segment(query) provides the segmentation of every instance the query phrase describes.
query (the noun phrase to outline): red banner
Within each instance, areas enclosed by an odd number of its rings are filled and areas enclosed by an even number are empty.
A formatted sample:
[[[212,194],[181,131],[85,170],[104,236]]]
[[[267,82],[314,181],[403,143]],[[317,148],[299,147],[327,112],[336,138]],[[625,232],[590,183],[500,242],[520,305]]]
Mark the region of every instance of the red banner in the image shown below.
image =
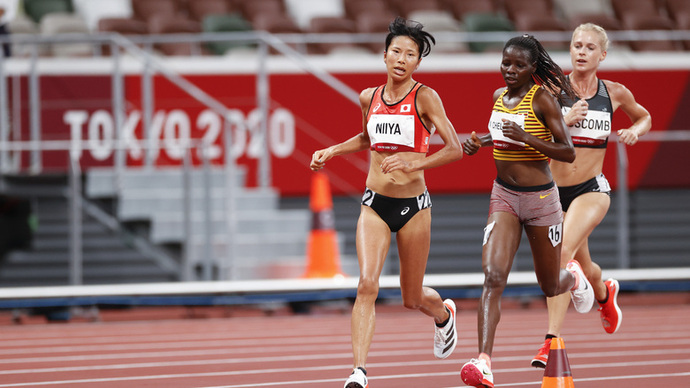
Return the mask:
[[[258,135],[260,120],[256,97],[256,79],[253,75],[205,74],[186,77],[192,82],[228,107],[233,139],[232,152],[247,169],[248,185],[256,185],[257,159],[266,146],[270,152],[272,184],[284,195],[308,195],[312,171],[307,167],[314,150],[348,139],[363,129],[360,107],[309,74],[278,74],[270,76],[270,105],[265,144]],[[42,140],[83,140],[87,146],[80,150],[83,168],[113,165],[116,138],[111,96],[111,78],[107,75],[59,76],[41,76]],[[157,166],[180,165],[183,153],[183,138],[202,139],[214,145],[208,151],[213,164],[224,164],[223,119],[162,77],[154,77],[154,111],[150,132],[161,143],[150,151]],[[441,97],[448,115],[458,133],[487,133],[493,91],[504,83],[497,71],[485,72],[419,72],[415,79],[434,88]],[[653,115],[653,132],[688,128],[690,112],[681,108],[690,102],[688,83],[689,71],[672,71],[647,70],[602,72],[600,77],[624,83]],[[687,187],[690,183],[690,173],[668,168],[671,159],[681,151],[678,144],[642,142],[628,149],[630,187]],[[465,156],[461,161],[426,172],[427,184],[433,193],[488,192],[496,173],[488,147],[473,157]],[[140,75],[128,75],[125,79],[125,114],[121,136],[127,144],[127,164],[131,166],[143,165],[146,150],[137,142],[144,140]],[[368,165],[368,151],[338,158],[329,162],[325,170],[331,177],[334,194],[362,192]],[[384,83],[385,72],[335,75],[357,91]],[[43,151],[44,170],[66,170],[68,153],[62,151]],[[22,140],[30,139],[27,81],[22,79]],[[615,188],[617,182],[615,144],[611,141],[604,172]],[[614,115],[614,131],[630,126],[630,120],[620,111]],[[23,155],[22,166],[28,167],[28,155]],[[434,144],[429,152],[435,152],[440,146]],[[194,159],[198,164],[201,156],[195,152]]]

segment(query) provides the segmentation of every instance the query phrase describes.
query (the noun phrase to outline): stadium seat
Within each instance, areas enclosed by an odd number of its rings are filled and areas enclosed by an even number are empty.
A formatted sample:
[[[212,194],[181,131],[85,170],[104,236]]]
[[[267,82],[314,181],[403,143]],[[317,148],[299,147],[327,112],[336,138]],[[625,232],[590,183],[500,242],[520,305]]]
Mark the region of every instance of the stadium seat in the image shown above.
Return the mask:
[[[211,14],[205,16],[202,22],[202,30],[205,32],[215,33],[216,32],[234,32],[251,31],[253,26],[238,13],[232,14]],[[215,42],[207,42],[206,46],[211,53],[218,55],[226,55],[228,51],[240,48],[251,48],[257,46],[253,43],[233,42],[225,42],[217,41]]]
[[[292,18],[286,14],[282,13],[279,14],[271,13],[262,14],[257,15],[251,22],[254,30],[266,31],[275,34],[294,34],[303,33],[303,32]],[[305,54],[307,48],[297,44],[288,44],[294,49]],[[272,48],[268,52],[275,55],[279,52]]]
[[[630,26],[626,24],[626,19],[631,18],[635,18],[639,19],[638,15],[643,15],[647,17],[652,16],[659,16],[660,12],[655,0],[610,0],[615,16],[623,23],[624,27],[629,28]]]
[[[554,9],[552,0],[505,0],[503,4],[507,17],[514,22],[523,15],[527,15],[554,16]]]
[[[497,32],[504,31],[506,32],[515,31],[515,27],[511,21],[505,17],[499,14],[489,13],[469,13],[464,16],[463,21],[465,28],[468,32]],[[501,41],[494,42],[469,42],[469,47],[472,52],[499,51],[502,51],[505,42]]]
[[[465,0],[461,1],[451,0],[441,0],[440,3],[442,7],[452,12],[455,19],[462,20],[465,14],[472,13],[494,13],[498,12],[498,9],[493,1],[487,0]]]
[[[467,52],[469,49],[466,43],[462,41],[438,38],[437,33],[457,33],[462,31],[460,22],[454,18],[450,11],[440,10],[420,10],[409,13],[408,17],[412,20],[420,22],[428,32],[435,36],[436,42],[432,49],[434,52],[452,53]]]
[[[384,39],[391,21],[395,18],[395,14],[388,10],[383,10],[378,12],[364,13],[360,14],[355,21],[356,23],[357,31],[361,33],[374,34],[381,33],[381,39],[366,44],[366,47],[373,52],[377,54],[382,54],[385,48]]]
[[[98,23],[98,31],[105,32],[116,32],[125,35],[144,35],[149,33],[148,26],[144,21],[131,18],[101,18]]]
[[[133,13],[131,0],[117,0],[99,1],[101,2],[90,0],[72,0],[74,7],[76,13],[81,16],[88,26],[91,31],[97,31],[98,29],[99,20],[103,18],[133,18]]]
[[[139,19],[146,21],[148,23],[151,18],[158,16],[168,18],[176,17],[179,11],[178,8],[178,3],[174,0],[132,0],[132,7],[134,16]]]
[[[410,18],[410,14],[414,12],[421,11],[440,11],[442,8],[438,1],[439,0],[427,0],[423,1],[415,0],[389,0],[389,3],[394,11],[395,11],[400,15],[406,18]]]
[[[384,11],[392,12],[389,7],[385,0],[345,0],[344,4],[345,14],[349,19],[356,20],[361,14],[372,13],[381,13]]]
[[[107,18],[101,18],[98,22],[97,31],[104,32],[111,32],[118,33],[122,35],[145,35],[149,33],[148,25],[144,21],[132,18],[127,18],[115,17],[111,18],[105,17]],[[111,55],[111,50],[110,45],[106,44],[102,48],[103,55]]]
[[[44,15],[41,19],[39,26],[41,34],[48,36],[55,36],[61,34],[89,34],[90,31],[85,21],[76,14],[70,13],[53,12]],[[50,55],[62,57],[67,56],[91,56],[94,52],[94,45],[88,42],[75,42],[71,43],[50,43]]]
[[[624,21],[625,28],[632,30],[649,31],[662,30],[671,31],[676,27],[671,20],[663,16],[657,15],[650,15],[640,14],[638,15],[628,15]],[[680,48],[678,42],[671,40],[637,40],[629,43],[633,51],[675,51]]]
[[[345,13],[342,0],[282,0],[284,1],[287,14],[291,16],[302,30],[306,31],[312,28],[311,23],[311,19],[318,17],[329,17],[340,18],[345,17]]]
[[[617,31],[623,29],[622,23],[616,18],[607,14],[597,13],[585,13],[581,14],[575,15],[569,18],[570,25],[571,29],[573,29],[581,24],[588,23],[592,23],[598,25],[602,27],[608,31]]]
[[[680,30],[690,30],[690,2],[686,0],[666,0],[666,8],[667,12],[671,17],[676,24],[676,28]],[[684,40],[683,45],[685,50],[690,50],[690,40]]]
[[[148,21],[149,33],[154,34],[193,34],[201,32],[201,24],[184,16],[171,16],[163,14],[155,14],[150,17]],[[164,55],[171,56],[188,56],[201,51],[196,42],[160,42],[154,44],[154,48]]]
[[[9,21],[7,27],[11,34],[15,36],[24,36],[39,34],[39,27],[33,20],[23,15],[19,15],[19,16]],[[12,56],[17,57],[28,57],[32,55],[33,45],[32,44],[12,43]],[[43,56],[48,54],[47,46],[39,45],[38,48],[38,55]]]
[[[608,0],[580,0],[576,1],[568,0],[554,0],[555,13],[562,15],[566,20],[570,21],[574,18],[580,17],[582,15],[606,15],[610,17],[614,17],[614,13]]]
[[[311,19],[311,25],[309,31],[307,32],[319,34],[329,34],[338,33],[351,34],[356,32],[356,25],[354,21],[344,17],[315,17]],[[358,45],[354,43],[345,43],[326,42],[322,43],[310,43],[308,49],[310,53],[319,54],[327,54],[336,49],[340,50],[347,47],[352,48]]]
[[[228,1],[224,0],[195,0],[187,2],[187,3],[185,8],[190,18],[202,23],[206,16],[211,15],[220,15],[229,14],[233,12],[240,12],[239,7],[232,7]]]
[[[514,25],[517,31],[533,33],[543,46],[548,50],[569,50],[569,40],[557,42],[558,41],[549,41],[539,36],[539,31],[569,31],[569,26],[554,16],[546,14],[519,14],[514,21]]]
[[[39,23],[45,15],[52,13],[58,13],[69,14],[74,12],[74,8],[71,0],[23,0],[23,5],[24,11],[34,22]]]
[[[248,21],[253,22],[258,16],[265,15],[282,15],[286,15],[286,10],[282,1],[280,0],[239,0],[236,4],[241,8],[243,15]]]

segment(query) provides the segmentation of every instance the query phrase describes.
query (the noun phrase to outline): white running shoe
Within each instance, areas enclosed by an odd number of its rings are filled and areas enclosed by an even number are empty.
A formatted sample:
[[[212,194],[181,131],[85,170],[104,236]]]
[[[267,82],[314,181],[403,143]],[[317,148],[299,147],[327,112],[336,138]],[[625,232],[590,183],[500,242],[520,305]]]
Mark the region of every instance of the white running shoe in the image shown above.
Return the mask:
[[[575,260],[570,260],[565,268],[575,276],[579,278],[579,284],[576,290],[571,290],[571,298],[576,311],[580,313],[585,313],[589,312],[593,305],[594,301],[594,292],[592,287],[585,275],[579,263]]]
[[[346,381],[344,387],[345,388],[369,388],[368,380],[363,370],[359,368],[355,368],[352,373]]]
[[[444,359],[451,355],[457,344],[456,312],[456,305],[451,299],[447,299],[443,302],[450,313],[450,318],[444,327],[439,327],[435,325],[434,348],[434,354],[437,359]]]
[[[470,361],[464,364],[461,370],[461,376],[462,380],[466,385],[478,388],[494,388],[493,375],[485,360],[481,359],[471,359]]]

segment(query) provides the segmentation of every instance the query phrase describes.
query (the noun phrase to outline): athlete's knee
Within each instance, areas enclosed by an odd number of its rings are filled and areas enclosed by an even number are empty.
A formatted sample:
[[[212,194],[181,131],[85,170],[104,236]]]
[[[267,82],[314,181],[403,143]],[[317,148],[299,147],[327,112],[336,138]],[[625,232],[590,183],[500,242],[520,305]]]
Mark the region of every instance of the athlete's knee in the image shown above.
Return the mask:
[[[403,306],[408,309],[413,310],[418,310],[420,309],[422,305],[421,300],[420,298],[416,298],[404,297],[403,300]]]
[[[546,297],[553,297],[557,295],[559,295],[559,287],[558,283],[553,282],[549,281],[550,282],[540,282],[540,286],[543,292]]]
[[[357,297],[377,297],[379,290],[379,283],[377,279],[364,277],[360,277],[357,290]]]
[[[493,268],[485,268],[484,271],[485,276],[484,283],[484,287],[494,289],[502,289],[506,286],[509,273],[506,271],[500,270]]]

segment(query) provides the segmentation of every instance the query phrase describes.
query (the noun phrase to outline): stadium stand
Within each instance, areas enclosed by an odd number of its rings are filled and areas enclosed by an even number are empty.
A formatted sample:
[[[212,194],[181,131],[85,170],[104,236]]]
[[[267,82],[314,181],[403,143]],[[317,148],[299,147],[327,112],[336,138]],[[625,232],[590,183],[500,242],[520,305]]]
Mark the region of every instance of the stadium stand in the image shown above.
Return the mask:
[[[197,33],[201,32],[201,25],[196,21],[192,20],[180,15],[171,15],[164,13],[151,15],[148,20],[149,32],[153,34],[172,34]],[[184,56],[190,55],[201,50],[197,42],[158,42],[153,47],[165,55]]]
[[[378,33],[385,34],[388,30],[388,26],[394,15],[391,10],[383,10],[376,12],[361,13],[356,20],[357,31],[361,33]],[[379,41],[373,42],[365,45],[374,53],[383,53],[384,47],[383,38]]]
[[[185,9],[190,18],[199,22],[203,22],[206,17],[212,15],[224,15],[236,12],[240,12],[239,7],[233,5],[225,0],[197,0],[193,1],[187,2]]]
[[[426,30],[435,35],[439,33],[454,32],[462,32],[462,25],[457,21],[449,11],[443,10],[429,10],[419,10],[411,12],[408,17],[423,24]],[[453,53],[468,52],[469,48],[465,42],[437,39],[434,49],[435,52]]]
[[[267,18],[270,17],[275,18],[276,15],[288,16],[284,4],[281,0],[239,0],[237,4],[239,5],[245,18],[253,23],[257,17],[262,16]]]
[[[407,18],[411,18],[410,15],[411,13],[421,11],[439,11],[442,9],[440,5],[437,0],[415,1],[417,0],[389,0],[389,4],[393,11],[399,15]]]
[[[155,16],[164,17],[175,17],[179,13],[178,4],[175,0],[132,0],[133,13],[136,18],[147,22]]]
[[[466,14],[473,13],[494,13],[498,12],[498,9],[493,1],[481,0],[466,0],[462,1],[446,0],[440,0],[442,5],[454,15],[457,20],[462,20]]]
[[[487,32],[504,31],[506,32],[515,31],[515,27],[509,19],[499,14],[489,13],[468,13],[464,15],[463,21],[465,28],[468,32]],[[469,42],[469,47],[472,52],[501,51],[505,42]]]
[[[690,31],[690,2],[686,0],[666,0],[665,4],[666,10],[676,25],[676,29]],[[683,46],[685,50],[690,50],[690,40],[683,41]]]
[[[18,37],[23,36],[31,36],[39,33],[38,26],[34,21],[25,15],[21,15],[7,23],[7,27],[11,34]],[[33,49],[32,44],[12,43],[12,55],[15,57],[26,57],[30,56]],[[39,55],[47,55],[47,49],[42,46],[38,46]]]
[[[99,20],[106,18],[123,18],[128,19],[133,17],[132,3],[131,0],[113,0],[97,2],[90,0],[73,0],[75,12],[82,17],[89,27],[91,31],[99,31]]]
[[[335,17],[323,16],[321,17],[315,17],[310,20],[310,27],[309,32],[320,34],[345,33],[356,33],[356,23],[350,19],[343,17]],[[334,50],[351,49],[357,46],[355,43],[338,43],[328,42],[326,43],[317,43],[311,44],[308,48],[308,52],[316,54],[327,54]]]
[[[361,14],[382,13],[384,12],[392,14],[393,12],[388,6],[384,0],[344,0],[344,8],[346,17],[356,21]]]
[[[36,23],[40,23],[41,19],[47,14],[54,13],[74,13],[74,8],[71,0],[24,0],[23,5],[25,13]]]
[[[51,12],[43,15],[40,20],[39,27],[41,34],[48,36],[53,36],[57,34],[86,34],[90,33],[90,29],[84,20],[78,15],[74,13]],[[49,49],[52,56],[66,57],[75,56],[89,56],[93,55],[93,48],[91,44],[87,42],[77,42],[75,43],[52,43]]]
[[[238,13],[230,14],[210,14],[203,17],[202,24],[202,30],[209,33],[220,32],[234,32],[251,31],[253,26]],[[216,41],[206,43],[206,48],[213,54],[220,55],[224,55],[232,51],[238,51],[241,49],[252,49],[256,46],[252,43],[230,42],[222,42]]]
[[[341,18],[345,16],[342,0],[283,0],[288,14],[292,17],[300,28],[304,31],[308,31],[312,28],[311,19],[318,17],[326,17]]]
[[[119,32],[129,35],[140,35],[176,32],[181,33],[247,31],[246,25],[235,26],[226,16],[232,14],[239,15],[250,24],[250,28],[277,33],[320,33],[311,22],[316,18],[342,18],[332,20],[331,32],[386,32],[387,24],[397,15],[423,22],[429,31],[439,33],[497,31],[567,31],[584,22],[593,22],[611,31],[638,30],[690,31],[690,2],[683,0],[583,0],[575,2],[564,0],[347,0],[117,0],[97,2],[89,0],[25,0],[22,4],[22,11],[37,27],[44,16],[53,13],[69,14],[80,17],[82,21],[75,21],[74,32],[81,32],[84,21],[90,32]],[[673,51],[690,48],[690,40],[684,42],[656,39],[640,42],[612,41],[615,46],[638,51]],[[231,46],[227,44],[212,48],[213,44],[203,43],[204,50],[190,49],[190,45],[157,45],[158,52],[164,55],[193,55],[226,53]],[[437,42],[436,51],[442,53],[478,52],[499,47],[485,42],[451,42],[447,39]],[[319,43],[293,44],[305,53],[326,54],[325,44]],[[18,19],[14,27],[21,34],[31,34],[31,25]],[[336,51],[357,53],[363,45],[339,44]],[[567,42],[545,42],[548,49],[561,50],[567,48]],[[370,51],[379,52],[381,44],[374,42],[365,45]],[[147,26],[146,32],[136,21],[145,22]],[[204,28],[204,18],[214,16]],[[177,26],[169,26],[167,21],[176,20]],[[71,55],[69,50],[63,50],[59,55]],[[84,52],[73,52],[80,56]],[[55,55],[49,51],[45,55]]]

